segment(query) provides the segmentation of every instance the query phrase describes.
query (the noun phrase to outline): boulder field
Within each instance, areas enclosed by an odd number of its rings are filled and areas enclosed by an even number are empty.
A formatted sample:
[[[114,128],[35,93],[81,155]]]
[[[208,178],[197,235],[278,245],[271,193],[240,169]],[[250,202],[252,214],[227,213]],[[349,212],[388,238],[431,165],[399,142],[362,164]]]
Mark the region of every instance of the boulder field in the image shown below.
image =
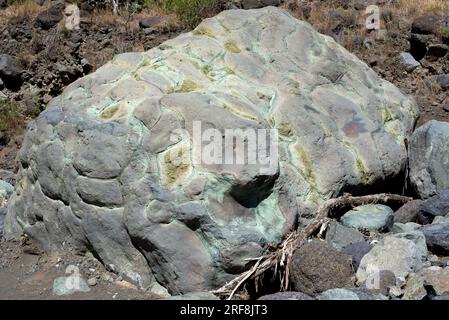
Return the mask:
[[[158,293],[175,295],[217,288],[247,268],[247,259],[260,256],[271,242],[279,242],[289,231],[298,227],[299,218],[312,216],[317,205],[344,192],[367,193],[381,186],[393,186],[397,179],[401,180],[407,163],[407,145],[419,113],[416,103],[329,37],[319,34],[307,23],[296,19],[282,9],[268,7],[263,9],[225,11],[213,18],[206,19],[195,29],[146,52],[121,54],[95,72],[70,84],[29,127],[19,154],[18,182],[9,203],[4,229],[6,238],[16,238],[25,232],[46,251],[71,249],[80,252],[91,252],[109,268],[146,289]],[[274,129],[278,138],[275,144],[277,156],[267,169],[261,162],[236,164],[195,161],[201,154],[195,140],[194,123],[201,123],[203,129],[240,129],[245,146],[254,152],[243,130],[258,131]],[[173,154],[179,154],[184,161],[173,161]]]

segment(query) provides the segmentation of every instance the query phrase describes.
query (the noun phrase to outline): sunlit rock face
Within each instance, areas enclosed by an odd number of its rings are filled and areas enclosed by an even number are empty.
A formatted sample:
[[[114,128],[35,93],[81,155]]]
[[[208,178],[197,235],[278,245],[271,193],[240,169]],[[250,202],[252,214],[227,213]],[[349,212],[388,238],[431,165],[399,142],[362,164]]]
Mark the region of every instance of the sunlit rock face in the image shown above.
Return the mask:
[[[23,231],[39,242],[46,250],[69,249],[92,252],[112,269],[150,290],[175,294],[216,288],[247,267],[247,258],[260,257],[269,242],[276,242],[296,227],[299,216],[312,216],[318,203],[346,192],[364,192],[377,185],[388,185],[403,172],[407,155],[405,141],[409,138],[418,114],[416,103],[391,84],[379,78],[370,68],[331,39],[318,33],[308,24],[294,18],[282,9],[269,7],[256,10],[230,10],[206,20],[195,29],[146,52],[121,54],[92,74],[72,83],[30,126],[18,158],[20,165],[18,186],[10,202],[5,230],[8,237],[19,236]],[[200,124],[202,134],[209,129],[241,129],[247,132],[275,129],[279,139],[269,141],[271,163],[249,162],[251,153],[259,150],[245,134],[240,135],[248,151],[243,164],[201,161],[210,148],[211,140],[199,141],[195,127]],[[223,149],[234,148],[235,144],[223,139]],[[181,155],[183,161],[173,161],[173,154]]]

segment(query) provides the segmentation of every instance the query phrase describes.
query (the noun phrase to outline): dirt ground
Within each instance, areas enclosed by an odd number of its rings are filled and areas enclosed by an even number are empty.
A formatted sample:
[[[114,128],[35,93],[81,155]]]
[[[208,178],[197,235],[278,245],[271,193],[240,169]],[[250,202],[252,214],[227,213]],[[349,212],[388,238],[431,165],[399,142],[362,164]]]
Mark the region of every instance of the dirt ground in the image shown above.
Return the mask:
[[[47,255],[43,253],[28,241],[25,243],[0,241],[0,300],[145,300],[161,299],[160,297],[137,289],[135,286],[116,275],[105,270],[102,264],[92,257],[85,257],[67,253]],[[95,278],[97,283],[95,286],[90,286],[90,292],[83,293],[79,292],[63,296],[58,296],[53,293],[53,283],[56,278],[70,276],[66,272],[68,266],[76,266],[80,271],[81,277],[85,280]]]

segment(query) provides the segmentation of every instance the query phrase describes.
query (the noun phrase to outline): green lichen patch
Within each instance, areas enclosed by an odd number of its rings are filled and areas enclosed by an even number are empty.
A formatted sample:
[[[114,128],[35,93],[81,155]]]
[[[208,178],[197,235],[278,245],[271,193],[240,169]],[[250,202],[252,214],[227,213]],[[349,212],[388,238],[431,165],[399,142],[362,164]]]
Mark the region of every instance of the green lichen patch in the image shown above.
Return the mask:
[[[394,118],[390,111],[386,108],[385,107],[382,111],[383,122],[385,123],[390,121],[394,120]]]
[[[232,68],[228,67],[225,67],[224,70],[227,74],[235,74],[235,72]]]
[[[241,50],[237,44],[234,40],[229,40],[231,41],[226,42],[224,46],[226,50],[230,51],[228,52],[236,53],[236,54],[241,52]]]

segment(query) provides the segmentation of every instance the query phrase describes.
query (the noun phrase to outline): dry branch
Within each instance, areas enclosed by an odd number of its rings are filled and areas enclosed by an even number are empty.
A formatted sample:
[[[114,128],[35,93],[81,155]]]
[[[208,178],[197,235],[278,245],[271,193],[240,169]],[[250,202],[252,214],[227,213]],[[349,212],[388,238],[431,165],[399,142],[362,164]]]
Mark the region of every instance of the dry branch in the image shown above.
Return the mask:
[[[318,234],[322,234],[330,220],[333,218],[337,218],[343,209],[368,204],[404,204],[413,199],[405,196],[390,194],[379,194],[375,195],[371,195],[354,197],[350,195],[345,195],[338,198],[329,200],[318,207],[316,216],[307,226],[297,231],[291,232],[284,241],[280,244],[276,250],[256,259],[256,262],[251,269],[241,274],[217,290],[213,291],[214,294],[222,296],[228,296],[229,301],[237,291],[250,279],[256,280],[256,285],[260,278],[269,270],[274,270],[275,276],[278,276],[281,281],[281,291],[288,290],[291,259],[295,250],[300,247],[310,238]]]

